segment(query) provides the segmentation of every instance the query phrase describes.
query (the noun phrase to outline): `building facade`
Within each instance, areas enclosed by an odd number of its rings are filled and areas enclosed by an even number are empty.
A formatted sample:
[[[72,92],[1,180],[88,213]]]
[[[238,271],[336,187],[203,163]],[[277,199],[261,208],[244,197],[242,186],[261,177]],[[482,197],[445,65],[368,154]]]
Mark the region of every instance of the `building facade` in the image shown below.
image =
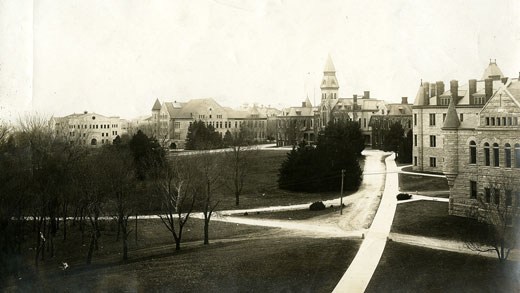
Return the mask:
[[[276,138],[277,146],[287,146],[294,145],[303,140],[309,143],[313,144],[317,142],[318,125],[316,125],[317,118],[316,115],[318,108],[313,106],[307,96],[306,102],[302,102],[302,107],[291,107],[283,109],[281,113],[276,118],[277,134]]]
[[[57,135],[63,135],[70,142],[94,147],[111,144],[115,138],[126,133],[127,128],[126,121],[116,116],[109,117],[95,113],[89,113],[85,111],[83,114],[73,114],[63,117],[56,117],[51,120]]]
[[[369,126],[371,127],[372,135],[372,149],[383,149],[383,141],[384,137],[392,124],[399,123],[404,128],[405,137],[412,128],[412,105],[408,103],[407,97],[402,97],[402,102],[399,104],[387,104],[386,108],[388,109],[385,115],[372,115],[370,119]]]
[[[460,86],[457,80],[450,81],[449,89],[445,90],[444,82],[438,81],[434,83],[422,82],[420,86],[412,108],[413,119],[413,169],[419,171],[425,171],[437,173],[442,173],[443,167],[445,160],[443,148],[444,142],[443,143],[442,127],[447,115],[448,106],[453,97],[462,128],[474,128],[478,123],[478,116],[483,107],[504,83],[508,79],[505,78],[495,62],[490,62],[489,66],[485,70],[481,80],[472,79],[466,84]]]
[[[267,134],[268,118],[278,115],[279,111],[273,108],[254,105],[237,110],[221,106],[214,100],[210,98],[204,99],[193,99],[187,102],[161,102],[157,99],[152,108],[151,124],[153,134],[161,145],[173,148],[184,148],[189,128],[194,121],[203,121],[206,125],[210,125],[223,137],[228,130],[235,135],[243,129],[246,129],[251,139],[258,142],[263,142],[267,140]]]
[[[494,90],[492,95],[480,109],[477,113],[472,125],[460,121],[460,108],[456,106],[456,97],[452,98],[442,129],[443,141],[443,155],[445,159],[443,166],[443,172],[447,177],[450,188],[450,197],[449,212],[453,215],[468,217],[474,215],[475,210],[483,208],[482,203],[486,205],[493,204],[498,206],[502,209],[517,210],[520,206],[520,84],[519,79],[501,79],[501,84]],[[507,221],[513,221],[510,217]]]

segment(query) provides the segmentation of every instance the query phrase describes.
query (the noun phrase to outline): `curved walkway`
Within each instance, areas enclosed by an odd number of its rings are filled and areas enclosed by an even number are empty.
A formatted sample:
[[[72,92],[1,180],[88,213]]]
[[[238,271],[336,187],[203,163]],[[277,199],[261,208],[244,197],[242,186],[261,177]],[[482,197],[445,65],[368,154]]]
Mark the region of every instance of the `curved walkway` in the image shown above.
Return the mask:
[[[385,187],[381,202],[376,214],[373,222],[361,246],[352,262],[344,275],[336,286],[333,292],[364,292],[378,264],[384,250],[390,230],[395,212],[397,202],[396,195],[398,192],[398,178],[397,167],[394,160],[396,155],[394,154],[386,158],[386,176]]]

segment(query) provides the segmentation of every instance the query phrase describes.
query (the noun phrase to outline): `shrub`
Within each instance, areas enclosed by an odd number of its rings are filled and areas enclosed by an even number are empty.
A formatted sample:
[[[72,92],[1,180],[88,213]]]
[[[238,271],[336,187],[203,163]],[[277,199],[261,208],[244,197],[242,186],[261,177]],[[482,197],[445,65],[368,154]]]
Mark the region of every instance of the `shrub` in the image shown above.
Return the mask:
[[[311,204],[309,208],[311,211],[315,211],[324,210],[326,208],[324,204],[322,203],[324,202],[319,201],[317,202],[315,202]]]
[[[405,193],[399,193],[397,196],[397,200],[406,200],[411,199],[412,195]]]

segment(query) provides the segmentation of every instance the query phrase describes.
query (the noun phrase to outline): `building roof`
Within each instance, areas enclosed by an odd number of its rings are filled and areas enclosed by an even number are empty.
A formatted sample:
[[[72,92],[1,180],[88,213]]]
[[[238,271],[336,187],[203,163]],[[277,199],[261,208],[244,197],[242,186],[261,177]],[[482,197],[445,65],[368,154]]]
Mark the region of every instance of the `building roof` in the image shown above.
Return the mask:
[[[158,98],[157,98],[152,108],[152,111],[156,110],[160,110],[161,108],[161,104]]]
[[[445,120],[443,126],[443,128],[458,128],[460,125],[460,121],[458,117],[455,105],[456,102],[452,99],[451,98],[450,104],[449,104]]]
[[[504,76],[502,72],[496,63],[496,58],[494,62],[490,60],[490,62],[488,66],[485,70],[482,77],[482,80],[489,78],[500,77],[498,78],[503,78]]]
[[[410,104],[404,104],[401,103],[397,104],[387,104],[387,115],[411,115],[412,113],[412,105]]]
[[[331,57],[330,54],[329,54],[326,61],[324,69],[324,72],[334,72],[336,71]]]
[[[425,91],[422,81],[419,88],[413,105],[416,106],[418,106],[427,105],[425,104],[426,100]]]

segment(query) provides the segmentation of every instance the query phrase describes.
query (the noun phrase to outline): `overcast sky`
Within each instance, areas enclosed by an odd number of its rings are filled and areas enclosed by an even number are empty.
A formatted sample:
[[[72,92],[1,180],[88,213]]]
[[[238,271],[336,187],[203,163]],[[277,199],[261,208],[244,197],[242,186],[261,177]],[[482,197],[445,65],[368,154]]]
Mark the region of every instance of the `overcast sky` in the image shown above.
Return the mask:
[[[403,95],[413,101],[421,78],[429,81],[457,79],[462,85],[472,78],[480,78],[491,57],[495,59],[506,76],[518,76],[520,69],[520,1],[251,1],[229,0],[201,1],[112,1],[0,0],[0,117],[12,119],[23,111],[36,111],[60,116],[85,110],[128,118],[149,114],[156,97],[163,101],[186,101],[193,98],[212,97],[221,104],[234,107],[253,102],[280,107],[300,104],[308,94],[311,101],[320,99],[319,85],[326,58],[329,53],[334,61],[340,86],[340,97],[347,97],[370,89],[372,97],[398,102]]]

